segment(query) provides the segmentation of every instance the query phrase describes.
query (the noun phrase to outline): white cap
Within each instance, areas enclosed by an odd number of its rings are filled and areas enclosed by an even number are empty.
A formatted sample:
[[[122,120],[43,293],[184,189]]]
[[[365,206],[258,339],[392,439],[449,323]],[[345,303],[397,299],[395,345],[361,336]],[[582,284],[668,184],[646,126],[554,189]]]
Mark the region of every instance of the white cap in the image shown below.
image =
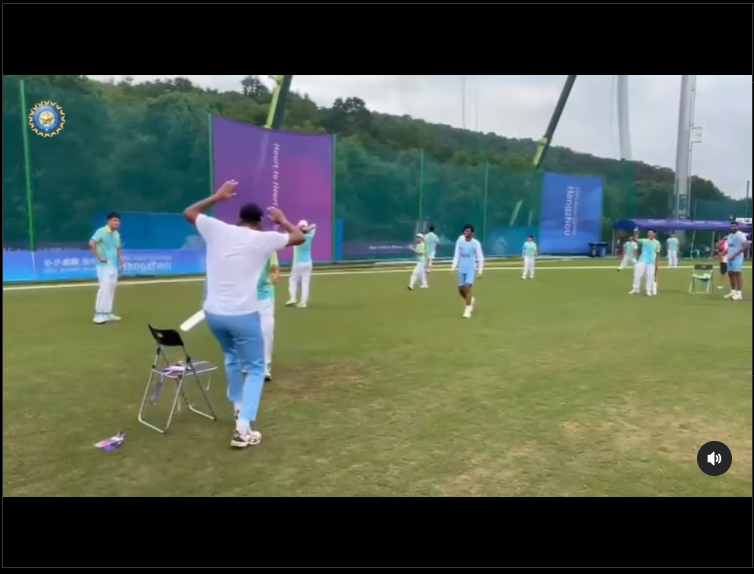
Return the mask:
[[[422,233],[417,233],[416,237],[418,238],[422,238],[423,240],[424,236]]]
[[[302,219],[303,220],[300,220],[297,226],[298,227],[308,227],[308,223],[307,221]]]

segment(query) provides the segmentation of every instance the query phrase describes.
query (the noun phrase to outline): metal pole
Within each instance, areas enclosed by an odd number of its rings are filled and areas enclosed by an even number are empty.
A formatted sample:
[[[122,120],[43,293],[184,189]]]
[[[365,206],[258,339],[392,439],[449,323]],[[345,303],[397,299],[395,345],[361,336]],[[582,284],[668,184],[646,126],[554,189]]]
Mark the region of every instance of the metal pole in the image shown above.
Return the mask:
[[[617,75],[617,105],[619,126],[620,158],[623,160],[632,161],[632,156],[629,114],[629,98],[628,75]]]
[[[30,129],[28,123],[29,107],[28,109],[26,101],[25,80],[20,80],[20,109],[22,125],[22,139],[24,163],[25,186],[27,205],[27,215],[29,250],[35,252],[36,246],[33,199],[33,193],[30,160],[30,150],[28,133]]]
[[[569,75],[567,78],[545,134],[541,139],[533,163],[534,170],[538,170],[542,165],[556,130],[558,124],[566,105],[573,87],[578,76],[576,75]]]
[[[681,89],[679,107],[679,119],[677,145],[675,183],[673,201],[673,218],[677,219],[686,218],[688,211],[687,202],[689,162],[689,148],[691,144],[691,114],[692,76],[683,74],[681,82]]]

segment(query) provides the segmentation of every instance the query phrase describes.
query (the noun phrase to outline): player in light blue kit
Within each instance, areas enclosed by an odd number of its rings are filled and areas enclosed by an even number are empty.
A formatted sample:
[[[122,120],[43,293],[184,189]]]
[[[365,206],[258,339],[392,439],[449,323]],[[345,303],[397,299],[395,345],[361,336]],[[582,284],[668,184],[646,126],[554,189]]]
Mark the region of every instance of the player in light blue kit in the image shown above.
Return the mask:
[[[730,225],[730,233],[727,237],[728,252],[728,263],[727,268],[732,294],[729,299],[735,301],[739,301],[743,299],[742,293],[743,285],[743,265],[746,247],[748,242],[747,237],[744,233],[740,231],[737,221],[732,221]]]
[[[467,224],[463,229],[463,233],[456,243],[455,253],[452,266],[452,270],[458,269],[459,273],[458,287],[459,293],[465,302],[464,318],[471,318],[475,303],[473,295],[473,287],[476,276],[481,277],[483,272],[484,259],[480,242],[473,237],[474,229],[473,225]]]
[[[538,255],[538,248],[533,236],[529,235],[522,248],[522,253],[524,264],[522,279],[525,280],[530,279],[534,279],[535,268],[536,264],[536,259]]]
[[[431,273],[433,262],[436,255],[436,250],[439,243],[439,239],[435,232],[435,227],[431,225],[428,229],[428,233],[424,234],[424,243],[426,247],[427,262],[426,273]]]
[[[305,220],[301,220],[297,226],[304,234],[306,242],[302,245],[294,248],[294,257],[289,280],[289,293],[290,297],[286,305],[289,306],[295,305],[299,308],[306,308],[308,303],[310,283],[313,268],[312,251],[312,244],[316,231],[316,224],[310,224]],[[297,299],[299,283],[301,286],[301,296],[300,300]]]
[[[668,266],[671,268],[677,268],[679,263],[678,250],[679,252],[679,241],[675,233],[672,233],[670,237],[666,240],[666,247],[668,259]]]

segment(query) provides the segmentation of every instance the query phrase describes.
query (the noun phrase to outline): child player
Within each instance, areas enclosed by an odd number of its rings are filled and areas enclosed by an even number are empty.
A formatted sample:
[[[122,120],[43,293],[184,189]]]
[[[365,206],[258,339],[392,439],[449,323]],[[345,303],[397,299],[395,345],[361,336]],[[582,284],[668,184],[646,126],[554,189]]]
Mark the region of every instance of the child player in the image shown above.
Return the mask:
[[[623,247],[623,255],[618,271],[620,271],[636,264],[636,256],[638,236],[635,234],[628,238]]]
[[[721,284],[717,289],[724,289],[725,278],[727,277],[728,269],[728,247],[727,236],[718,241],[717,248],[720,264],[719,268],[721,277]],[[732,290],[724,297],[729,299],[733,297],[733,292]]]
[[[259,305],[259,313],[264,345],[265,365],[265,382],[272,381],[271,368],[272,354],[273,348],[275,319],[274,315],[275,307],[275,284],[279,281],[280,270],[277,253],[273,253],[269,259],[260,276],[257,287],[257,298]]]
[[[439,243],[439,239],[435,232],[434,226],[429,226],[429,231],[424,237],[424,242],[427,252],[427,267],[426,272],[429,273],[431,272],[434,259],[435,259],[437,246]]]
[[[468,223],[463,229],[463,233],[456,243],[455,252],[452,266],[452,270],[458,269],[459,273],[458,287],[459,293],[465,302],[464,318],[471,318],[475,302],[473,295],[473,287],[476,276],[482,277],[484,261],[481,245],[474,237],[474,227]]]
[[[640,294],[642,279],[645,279],[645,291],[648,296],[656,295],[655,277],[657,262],[657,258],[661,248],[660,242],[656,239],[654,230],[648,230],[648,239],[639,239],[639,252],[638,261],[634,269],[634,279],[633,288],[628,294]]]
[[[535,264],[538,253],[538,249],[533,237],[531,234],[527,239],[523,246],[522,251],[524,266],[522,278],[523,280],[530,279],[534,279]]]
[[[290,307],[294,305],[299,308],[306,308],[308,303],[310,284],[313,269],[312,250],[312,243],[314,239],[316,231],[316,224],[310,224],[305,220],[301,220],[297,226],[303,233],[306,240],[304,244],[294,248],[294,256],[289,279],[289,293],[290,297],[286,305]],[[299,283],[301,286],[301,298],[297,300]]]
[[[678,253],[679,249],[679,241],[675,233],[672,233],[670,237],[666,240],[666,247],[668,259],[668,266],[671,268],[677,268],[679,261]]]
[[[411,276],[408,288],[409,290],[413,290],[416,284],[420,282],[422,290],[428,288],[426,273],[427,269],[427,250],[423,234],[420,233],[416,235],[415,244],[410,247],[416,255],[416,264]]]

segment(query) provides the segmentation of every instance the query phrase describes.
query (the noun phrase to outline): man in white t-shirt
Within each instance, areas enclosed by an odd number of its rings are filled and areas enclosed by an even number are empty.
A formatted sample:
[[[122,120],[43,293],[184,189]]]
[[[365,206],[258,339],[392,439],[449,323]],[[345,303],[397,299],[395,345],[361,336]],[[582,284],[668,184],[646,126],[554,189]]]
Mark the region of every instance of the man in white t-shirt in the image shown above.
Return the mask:
[[[261,434],[254,429],[264,384],[265,368],[264,349],[256,287],[269,258],[275,251],[304,243],[304,234],[290,223],[279,209],[269,207],[269,216],[288,233],[261,232],[264,211],[254,203],[241,207],[238,224],[231,225],[203,214],[216,204],[234,197],[238,183],[229,180],[214,195],[187,208],[184,212],[185,219],[196,226],[206,244],[206,292],[203,308],[207,325],[224,352],[229,399],[234,405],[236,420],[231,446],[241,449],[261,442]]]

